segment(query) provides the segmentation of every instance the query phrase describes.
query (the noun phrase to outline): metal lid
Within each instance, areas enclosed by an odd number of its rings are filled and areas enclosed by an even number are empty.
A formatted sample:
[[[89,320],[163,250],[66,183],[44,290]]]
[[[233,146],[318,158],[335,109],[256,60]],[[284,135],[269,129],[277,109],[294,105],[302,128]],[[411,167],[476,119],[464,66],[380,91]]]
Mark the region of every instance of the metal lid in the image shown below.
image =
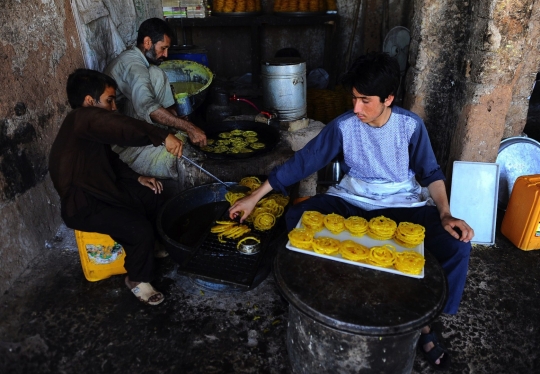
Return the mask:
[[[512,192],[515,181],[519,176],[540,174],[540,143],[532,138],[524,137],[512,137],[501,140],[496,163],[500,165],[498,200],[498,209],[505,210]]]
[[[301,58],[297,57],[275,57],[267,60],[262,63],[262,65],[267,65],[265,66],[272,65],[283,66],[292,65],[296,65],[305,64],[305,60]]]

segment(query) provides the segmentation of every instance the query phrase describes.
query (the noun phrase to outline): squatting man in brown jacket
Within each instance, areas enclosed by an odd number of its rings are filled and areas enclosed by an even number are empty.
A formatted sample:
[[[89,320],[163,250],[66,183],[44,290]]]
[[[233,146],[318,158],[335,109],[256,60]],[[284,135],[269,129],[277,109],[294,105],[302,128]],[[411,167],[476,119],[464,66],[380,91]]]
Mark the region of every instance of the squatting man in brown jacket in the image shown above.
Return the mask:
[[[161,204],[162,183],[154,178],[138,174],[119,159],[118,154],[111,150],[111,144],[127,146],[163,145],[170,154],[181,158],[183,143],[168,131],[143,121],[116,113],[116,82],[111,77],[96,71],[85,69],[78,69],[68,77],[67,88],[68,101],[73,109],[67,116],[61,126],[50,151],[49,166],[51,178],[61,200],[61,215],[67,227],[81,231],[102,233],[108,235],[123,247],[126,253],[124,266],[128,274],[124,281],[138,299],[151,305],[157,305],[164,300],[163,294],[154,289],[150,283],[154,275],[154,249],[156,242],[155,220]]]

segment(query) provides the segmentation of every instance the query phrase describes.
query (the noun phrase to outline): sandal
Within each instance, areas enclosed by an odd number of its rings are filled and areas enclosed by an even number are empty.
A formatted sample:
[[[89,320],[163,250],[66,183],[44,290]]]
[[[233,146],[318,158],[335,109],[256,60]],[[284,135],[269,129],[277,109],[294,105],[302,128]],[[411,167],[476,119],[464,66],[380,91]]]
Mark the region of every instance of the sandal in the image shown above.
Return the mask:
[[[157,305],[164,301],[164,295],[160,292],[154,289],[150,283],[142,282],[136,286],[130,289],[133,294],[142,302],[151,305]],[[130,287],[128,283],[128,278],[126,278],[126,286]]]
[[[434,368],[440,370],[444,370],[449,366],[450,362],[450,358],[448,350],[446,349],[438,339],[435,333],[430,326],[430,332],[426,334],[421,334],[418,343],[418,347],[430,365]],[[426,352],[423,347],[430,342],[434,344],[434,347],[430,350]],[[439,359],[439,364],[435,363]],[[441,359],[441,357],[444,353],[444,355]]]

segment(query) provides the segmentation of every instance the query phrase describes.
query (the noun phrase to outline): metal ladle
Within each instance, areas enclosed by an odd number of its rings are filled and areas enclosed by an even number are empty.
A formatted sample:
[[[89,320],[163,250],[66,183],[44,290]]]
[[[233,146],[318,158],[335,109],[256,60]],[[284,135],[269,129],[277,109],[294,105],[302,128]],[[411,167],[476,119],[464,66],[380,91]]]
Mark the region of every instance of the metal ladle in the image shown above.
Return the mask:
[[[184,159],[194,166],[198,168],[205,173],[216,180],[220,183],[224,185],[228,191],[236,193],[246,193],[252,190],[249,187],[240,185],[228,185],[224,182],[196,163],[187,157],[183,155],[182,156],[183,160]]]

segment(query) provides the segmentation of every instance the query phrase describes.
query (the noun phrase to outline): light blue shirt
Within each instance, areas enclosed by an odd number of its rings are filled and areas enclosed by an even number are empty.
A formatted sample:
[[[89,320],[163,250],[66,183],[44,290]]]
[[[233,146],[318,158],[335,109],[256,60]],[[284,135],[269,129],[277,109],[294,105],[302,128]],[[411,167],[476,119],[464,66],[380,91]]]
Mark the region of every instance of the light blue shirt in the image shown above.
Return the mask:
[[[152,123],[161,127],[165,127],[155,123],[150,119],[150,114],[161,107],[167,108],[175,104],[169,81],[164,71],[156,66],[150,65],[139,48],[133,47],[122,53],[107,66],[104,72],[115,80],[118,85],[117,94],[117,99],[121,106],[123,114]]]

